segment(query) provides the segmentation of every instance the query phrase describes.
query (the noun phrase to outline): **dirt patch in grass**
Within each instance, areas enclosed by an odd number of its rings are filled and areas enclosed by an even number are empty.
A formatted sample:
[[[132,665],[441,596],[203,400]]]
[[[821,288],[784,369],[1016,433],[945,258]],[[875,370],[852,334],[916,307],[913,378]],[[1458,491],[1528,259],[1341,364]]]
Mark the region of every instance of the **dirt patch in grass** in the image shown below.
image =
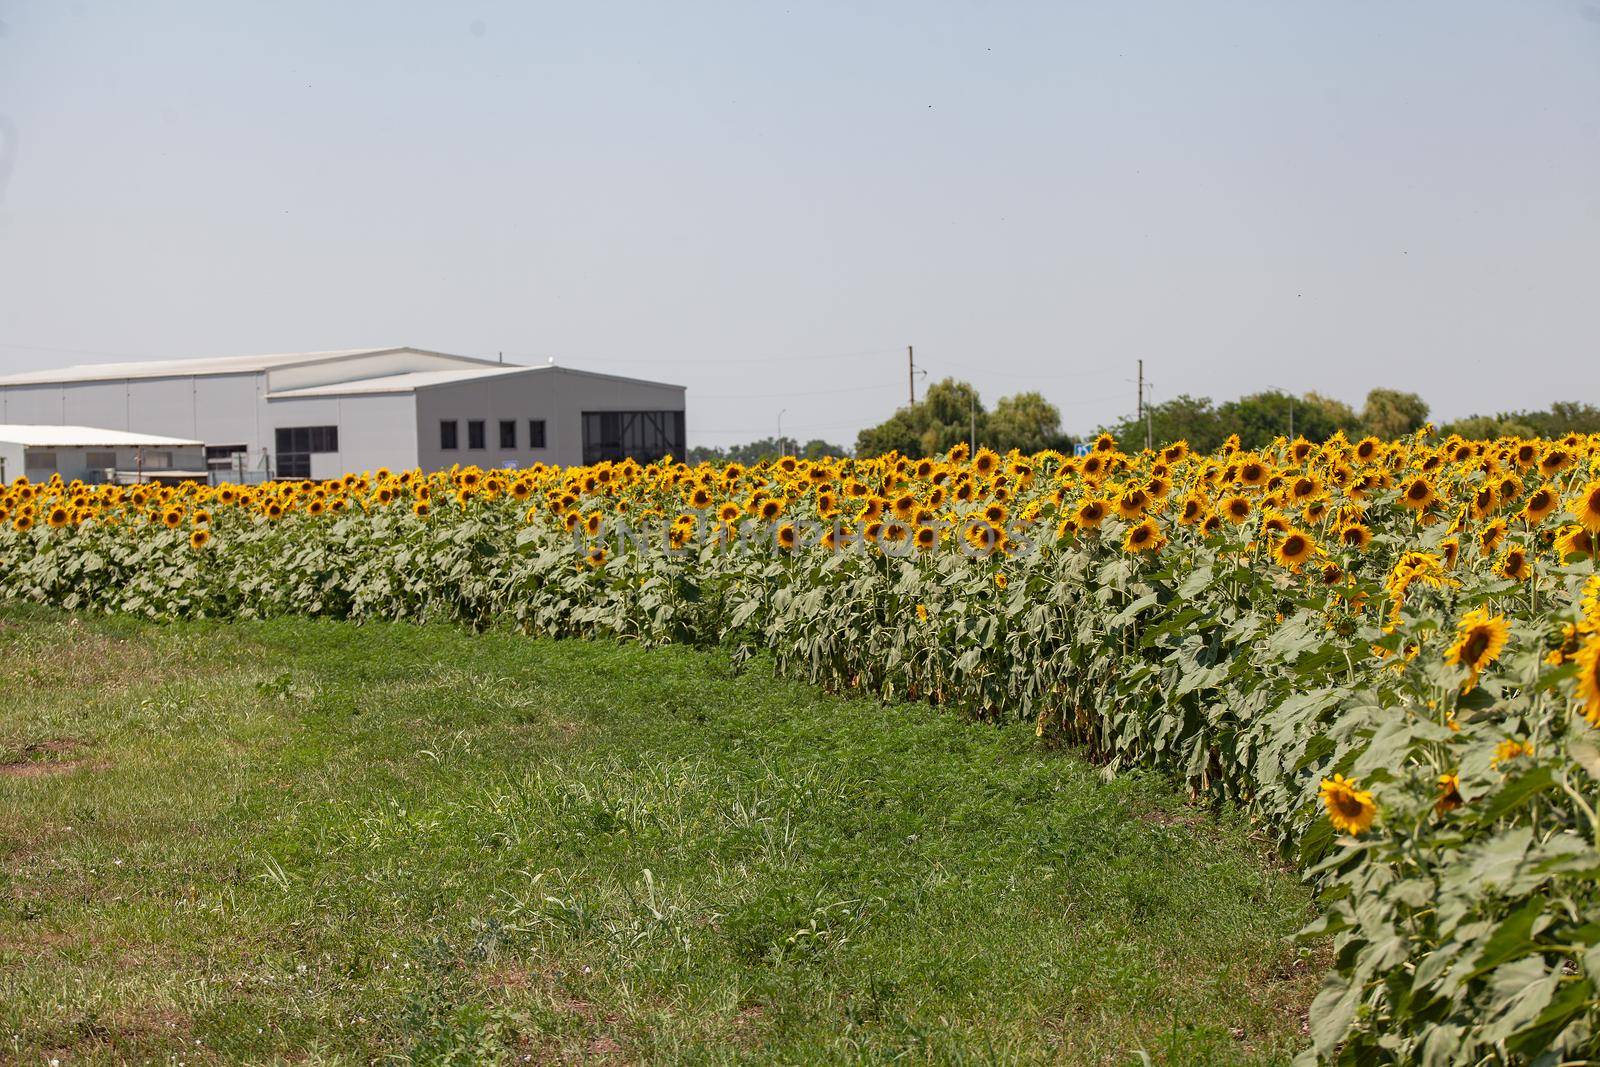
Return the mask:
[[[110,765],[105,761],[92,762],[85,758],[61,758],[71,755],[82,747],[80,742],[70,739],[52,739],[25,746],[20,758],[0,763],[0,778],[34,778],[64,774],[86,767],[102,769]]]

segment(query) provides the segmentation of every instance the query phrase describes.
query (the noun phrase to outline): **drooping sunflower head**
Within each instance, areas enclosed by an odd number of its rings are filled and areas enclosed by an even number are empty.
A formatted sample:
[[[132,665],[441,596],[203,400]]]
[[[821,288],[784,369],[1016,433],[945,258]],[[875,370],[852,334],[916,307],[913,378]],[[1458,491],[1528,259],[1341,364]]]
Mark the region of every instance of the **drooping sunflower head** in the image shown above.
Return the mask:
[[[1446,653],[1445,662],[1466,668],[1470,675],[1469,689],[1483,669],[1496,660],[1504,649],[1509,632],[1509,624],[1503,615],[1491,616],[1486,608],[1478,607],[1462,618],[1458,625],[1457,640]]]
[[[1503,519],[1496,519],[1482,526],[1478,535],[1479,546],[1481,554],[1487,556],[1492,554],[1504,538],[1507,532],[1507,525]]]
[[[1434,808],[1436,814],[1443,815],[1462,806],[1464,802],[1460,792],[1459,774],[1453,772],[1440,775],[1437,781],[1438,795]]]

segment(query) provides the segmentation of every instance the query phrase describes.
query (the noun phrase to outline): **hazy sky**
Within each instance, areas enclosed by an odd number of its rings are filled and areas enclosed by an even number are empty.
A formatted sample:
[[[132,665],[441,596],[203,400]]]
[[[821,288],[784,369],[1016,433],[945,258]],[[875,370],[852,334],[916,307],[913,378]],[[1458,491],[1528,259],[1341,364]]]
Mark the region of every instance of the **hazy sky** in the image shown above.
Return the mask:
[[[731,443],[784,431],[843,442],[905,401],[907,343],[930,375],[972,379],[987,399],[1035,387],[1060,406],[1068,429],[1088,429],[1132,409],[1134,360],[1143,357],[1158,400],[1184,391],[1221,398],[1269,386],[1320,391],[1357,402],[1373,384],[1421,391],[1440,417],[1600,396],[1600,0],[1085,3],[273,3],[0,1],[0,367],[401,344],[652,377],[689,385],[690,443]]]

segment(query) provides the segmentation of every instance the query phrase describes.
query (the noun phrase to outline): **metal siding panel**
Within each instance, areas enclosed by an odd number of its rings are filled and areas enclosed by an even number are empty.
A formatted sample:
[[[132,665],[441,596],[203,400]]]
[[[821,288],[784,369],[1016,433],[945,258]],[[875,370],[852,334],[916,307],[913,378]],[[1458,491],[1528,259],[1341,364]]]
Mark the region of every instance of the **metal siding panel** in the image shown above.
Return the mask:
[[[196,429],[195,379],[191,378],[129,380],[126,384],[128,392],[129,431],[205,440]]]
[[[79,425],[128,431],[128,407],[127,382],[120,380],[67,385],[62,387],[64,416],[61,423],[68,425]],[[188,436],[184,434],[172,433],[167,436]]]
[[[22,385],[7,387],[6,422],[20,424],[65,425],[63,417],[64,403],[62,386],[57,385]]]

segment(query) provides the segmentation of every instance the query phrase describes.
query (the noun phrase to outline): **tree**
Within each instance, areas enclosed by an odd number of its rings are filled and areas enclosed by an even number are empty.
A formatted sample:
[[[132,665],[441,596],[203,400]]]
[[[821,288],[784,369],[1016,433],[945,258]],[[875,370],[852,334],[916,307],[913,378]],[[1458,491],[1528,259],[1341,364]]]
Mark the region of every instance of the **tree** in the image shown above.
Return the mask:
[[[997,450],[1004,451],[1013,448],[1029,453],[1060,448],[1066,443],[1061,432],[1059,410],[1037,392],[1026,392],[999,399],[989,419],[984,441]]]
[[[1184,393],[1171,400],[1148,406],[1148,418],[1152,441],[1157,446],[1183,440],[1199,451],[1210,451],[1220,445],[1226,434],[1221,431],[1217,413],[1209,398],[1196,398]],[[1130,415],[1106,429],[1117,439],[1120,448],[1128,452],[1137,452],[1145,447],[1146,424],[1134,415]]]
[[[974,387],[968,383],[948,378],[929,386],[922,401],[900,409],[884,423],[859,431],[856,455],[869,457],[897,451],[904,455],[931,455],[943,452],[957,444],[968,441],[975,425],[980,445],[988,440],[988,416]]]
[[[1361,428],[1364,433],[1386,440],[1396,439],[1412,433],[1426,423],[1430,408],[1418,394],[1378,388],[1368,393],[1361,415]]]

